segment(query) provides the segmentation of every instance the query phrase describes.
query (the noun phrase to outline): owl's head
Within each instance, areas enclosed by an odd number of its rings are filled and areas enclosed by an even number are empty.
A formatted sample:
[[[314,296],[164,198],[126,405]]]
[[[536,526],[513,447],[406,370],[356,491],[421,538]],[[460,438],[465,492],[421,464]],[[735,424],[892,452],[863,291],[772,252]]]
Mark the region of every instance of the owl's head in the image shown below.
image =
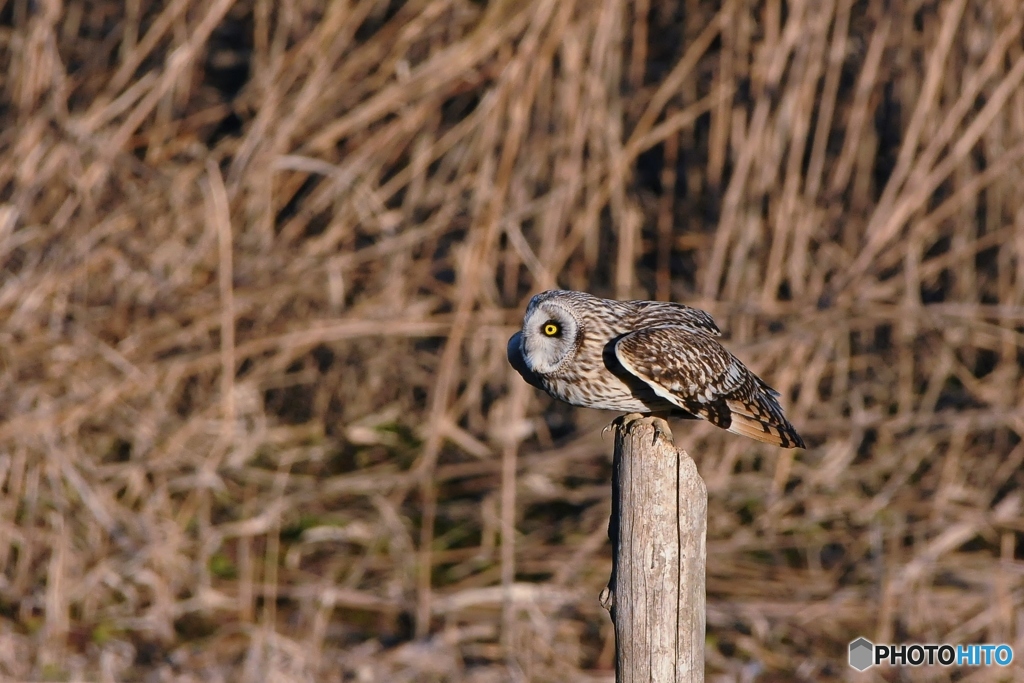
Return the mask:
[[[532,298],[525,313],[520,344],[525,363],[533,372],[543,375],[556,371],[561,364],[574,355],[578,345],[581,332],[580,322],[573,307],[571,298],[558,296],[563,293],[555,289],[537,295]]]

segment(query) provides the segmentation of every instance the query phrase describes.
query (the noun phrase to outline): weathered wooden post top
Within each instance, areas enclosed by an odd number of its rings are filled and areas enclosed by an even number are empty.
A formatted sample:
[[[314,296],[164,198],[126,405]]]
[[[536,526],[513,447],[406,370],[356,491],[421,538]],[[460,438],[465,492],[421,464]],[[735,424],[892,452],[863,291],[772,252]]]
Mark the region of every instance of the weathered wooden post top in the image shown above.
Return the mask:
[[[660,418],[632,414],[616,419],[612,486],[613,494],[609,533],[613,548],[613,568],[609,584],[601,596],[602,604],[610,611],[616,634],[616,679],[618,683],[691,683],[704,681],[706,527],[707,523],[707,491],[692,459],[685,451],[676,448],[667,422]]]

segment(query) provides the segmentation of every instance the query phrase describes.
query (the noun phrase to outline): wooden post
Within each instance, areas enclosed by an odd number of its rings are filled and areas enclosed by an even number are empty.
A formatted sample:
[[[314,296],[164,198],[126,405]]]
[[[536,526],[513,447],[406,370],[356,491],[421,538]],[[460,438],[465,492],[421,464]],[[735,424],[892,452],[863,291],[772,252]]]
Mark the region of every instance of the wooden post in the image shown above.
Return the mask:
[[[601,602],[611,613],[616,635],[616,683],[695,683],[704,681],[705,601],[705,578],[707,489],[688,453],[675,447],[668,424],[660,418],[630,414],[615,420],[612,513],[609,528],[613,549],[613,568],[609,584],[601,596]]]

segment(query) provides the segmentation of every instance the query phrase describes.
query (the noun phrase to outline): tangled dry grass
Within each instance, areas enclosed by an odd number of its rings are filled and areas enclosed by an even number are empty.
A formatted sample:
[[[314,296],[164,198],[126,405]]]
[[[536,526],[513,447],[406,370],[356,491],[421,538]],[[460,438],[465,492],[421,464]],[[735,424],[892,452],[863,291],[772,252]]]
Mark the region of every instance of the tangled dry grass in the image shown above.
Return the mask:
[[[845,680],[847,641],[1010,642],[1024,655],[1024,377],[1024,11],[1016,0],[634,0],[354,0],[347,2],[244,0],[11,0],[0,4],[3,67],[0,148],[0,678],[28,680],[247,681],[612,681],[611,625],[596,600],[610,567],[606,534],[610,443],[598,436],[609,415],[557,406],[517,379],[503,353],[529,295],[555,284],[605,295],[682,300],[713,312],[740,357],[778,388],[810,448],[785,453],[693,423],[675,432],[693,456],[709,486],[709,681]],[[883,670],[873,680],[995,680],[992,670]]]

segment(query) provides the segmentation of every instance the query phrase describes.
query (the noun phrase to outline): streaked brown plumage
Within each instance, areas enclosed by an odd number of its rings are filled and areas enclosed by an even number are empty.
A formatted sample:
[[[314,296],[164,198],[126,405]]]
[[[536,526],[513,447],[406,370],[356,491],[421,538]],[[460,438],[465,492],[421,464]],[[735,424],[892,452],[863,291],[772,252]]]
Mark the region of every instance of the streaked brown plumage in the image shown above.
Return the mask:
[[[803,447],[805,443],[785,417],[777,399],[778,393],[756,376],[718,342],[720,332],[710,315],[697,309],[669,302],[607,300],[576,291],[552,290],[533,296],[527,308],[522,329],[508,343],[508,360],[529,383],[572,405],[627,412],[664,413],[703,418],[731,432],[783,447]]]

